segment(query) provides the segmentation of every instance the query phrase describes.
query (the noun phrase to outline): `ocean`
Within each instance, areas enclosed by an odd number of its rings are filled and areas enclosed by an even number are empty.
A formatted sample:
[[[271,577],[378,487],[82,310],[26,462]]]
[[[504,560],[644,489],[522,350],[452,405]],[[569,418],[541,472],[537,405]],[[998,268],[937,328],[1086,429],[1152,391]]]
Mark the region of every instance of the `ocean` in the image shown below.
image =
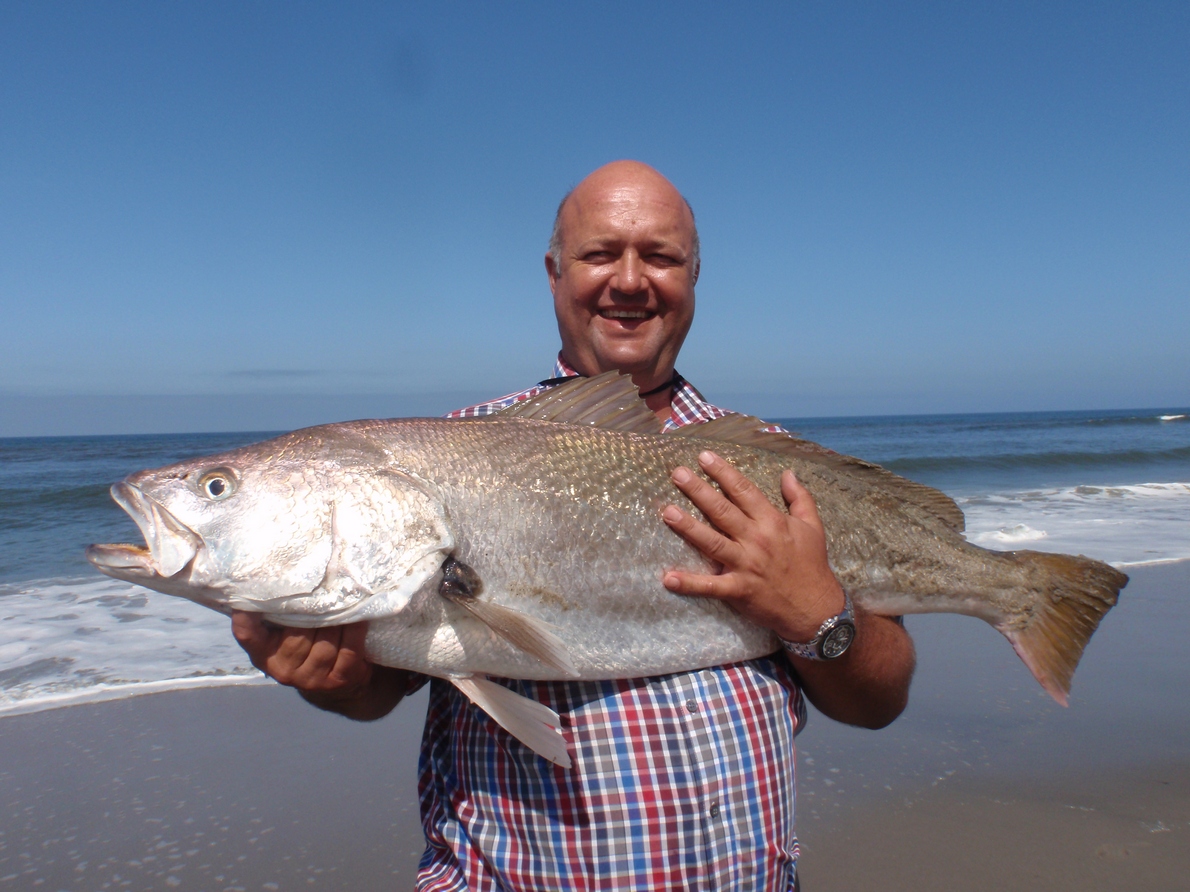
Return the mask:
[[[103,577],[88,566],[82,551],[91,542],[141,542],[137,527],[108,497],[108,486],[133,471],[259,441],[270,433],[242,433],[0,439],[0,715],[35,711],[76,702],[124,697],[145,691],[262,681],[230,635],[227,618],[193,604]],[[968,539],[985,547],[1007,550],[1023,548],[1086,554],[1120,566],[1190,559],[1190,408],[1141,410],[774,420],[812,440],[874,462],[951,494],[966,513]]]

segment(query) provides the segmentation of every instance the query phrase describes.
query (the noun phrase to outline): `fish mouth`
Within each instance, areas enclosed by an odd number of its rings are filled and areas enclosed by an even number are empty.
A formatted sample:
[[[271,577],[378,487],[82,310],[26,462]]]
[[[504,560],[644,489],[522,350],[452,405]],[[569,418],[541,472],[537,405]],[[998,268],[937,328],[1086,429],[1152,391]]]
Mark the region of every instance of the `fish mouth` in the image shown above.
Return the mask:
[[[87,547],[86,557],[99,571],[113,577],[138,582],[157,577],[168,579],[180,574],[190,565],[203,543],[200,536],[173,516],[167,509],[133,484],[123,481],[112,486],[110,490],[113,500],[125,510],[137,525],[145,539],[146,546],[130,544],[98,544]]]

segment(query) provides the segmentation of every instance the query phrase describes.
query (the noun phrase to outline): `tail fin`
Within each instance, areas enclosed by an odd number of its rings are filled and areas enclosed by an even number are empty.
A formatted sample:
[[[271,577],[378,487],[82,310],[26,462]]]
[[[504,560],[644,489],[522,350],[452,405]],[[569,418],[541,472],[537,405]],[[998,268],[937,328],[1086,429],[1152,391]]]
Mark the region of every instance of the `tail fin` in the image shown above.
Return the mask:
[[[1117,603],[1118,595],[1129,579],[1126,575],[1106,564],[1085,557],[1027,551],[1018,551],[1013,557],[1040,570],[1047,579],[1042,585],[1043,597],[1029,621],[1022,627],[1001,629],[1037,680],[1056,701],[1065,706],[1073,675],[1087,643],[1108,610]]]

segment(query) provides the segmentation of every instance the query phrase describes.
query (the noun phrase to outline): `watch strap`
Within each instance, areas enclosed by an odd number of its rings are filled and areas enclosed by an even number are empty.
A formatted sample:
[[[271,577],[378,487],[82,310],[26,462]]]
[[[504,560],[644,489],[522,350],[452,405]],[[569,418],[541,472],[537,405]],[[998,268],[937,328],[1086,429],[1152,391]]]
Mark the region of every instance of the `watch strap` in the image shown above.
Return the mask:
[[[803,659],[819,661],[837,658],[846,651],[854,639],[855,629],[853,605],[849,594],[844,590],[844,610],[824,621],[813,638],[807,643],[792,642],[778,636],[782,647],[788,652]],[[841,629],[834,637],[838,639],[828,653],[824,652],[823,644],[836,629]]]

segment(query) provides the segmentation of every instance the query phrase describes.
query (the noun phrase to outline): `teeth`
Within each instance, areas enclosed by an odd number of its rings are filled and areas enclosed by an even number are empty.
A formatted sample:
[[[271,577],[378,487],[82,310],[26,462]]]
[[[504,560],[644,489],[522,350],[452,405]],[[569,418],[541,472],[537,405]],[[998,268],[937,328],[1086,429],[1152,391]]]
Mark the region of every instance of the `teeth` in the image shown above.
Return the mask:
[[[616,310],[602,310],[600,314],[606,318],[635,319],[644,319],[648,318],[652,315],[649,311],[639,310]]]

